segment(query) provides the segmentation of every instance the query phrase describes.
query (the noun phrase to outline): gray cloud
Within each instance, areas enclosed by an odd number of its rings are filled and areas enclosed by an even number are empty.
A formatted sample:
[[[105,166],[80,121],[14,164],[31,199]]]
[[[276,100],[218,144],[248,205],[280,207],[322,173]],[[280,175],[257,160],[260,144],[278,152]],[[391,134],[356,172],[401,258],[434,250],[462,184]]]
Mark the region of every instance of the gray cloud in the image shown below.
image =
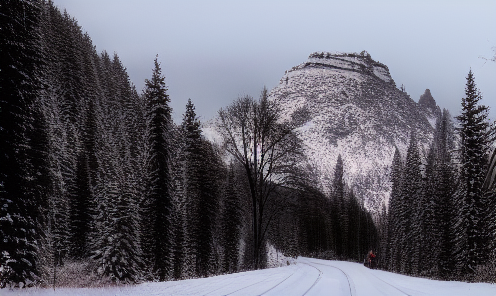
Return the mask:
[[[428,87],[440,106],[449,109],[454,116],[460,112],[460,99],[464,96],[465,78],[471,67],[484,97],[484,103],[492,108],[491,117],[496,119],[496,63],[485,61],[479,57],[493,57],[496,44],[496,1],[490,1],[299,1],[170,1],[148,0],[133,1],[87,0],[55,0],[54,2],[61,10],[66,9],[89,34],[99,51],[117,52],[137,88],[142,89],[146,78],[150,77],[154,56],[158,54],[168,85],[176,122],[180,121],[187,99],[191,98],[197,107],[197,113],[205,120],[212,118],[218,110],[240,95],[258,96],[263,86],[274,87],[286,70],[305,61],[309,54],[316,51],[369,52],[373,58],[387,65],[397,85],[404,84],[411,97],[416,101]]]

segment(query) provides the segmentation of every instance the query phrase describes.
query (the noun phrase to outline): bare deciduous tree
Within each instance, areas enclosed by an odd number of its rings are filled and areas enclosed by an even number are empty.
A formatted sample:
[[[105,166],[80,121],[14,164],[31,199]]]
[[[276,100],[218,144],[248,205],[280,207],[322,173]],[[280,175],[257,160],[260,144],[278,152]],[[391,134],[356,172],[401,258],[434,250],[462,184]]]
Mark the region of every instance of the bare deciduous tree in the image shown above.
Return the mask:
[[[239,98],[226,108],[219,111],[219,117],[218,130],[222,136],[225,149],[231,154],[234,159],[243,165],[250,188],[252,202],[253,258],[254,269],[259,269],[261,261],[261,251],[264,245],[266,233],[274,217],[279,211],[274,197],[276,188],[286,183],[292,169],[299,161],[301,153],[301,145],[293,130],[294,128],[290,122],[282,120],[280,111],[276,102],[268,99],[268,91],[264,88],[258,101],[248,96]]]

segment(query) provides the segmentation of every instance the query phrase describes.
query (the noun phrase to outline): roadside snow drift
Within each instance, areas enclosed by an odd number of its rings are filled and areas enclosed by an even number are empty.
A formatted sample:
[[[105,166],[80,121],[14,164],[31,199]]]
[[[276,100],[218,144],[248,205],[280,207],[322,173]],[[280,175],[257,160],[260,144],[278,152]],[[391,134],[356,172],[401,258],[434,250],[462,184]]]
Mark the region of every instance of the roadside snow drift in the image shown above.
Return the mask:
[[[132,286],[102,288],[68,289],[35,289],[13,290],[4,289],[0,290],[1,296],[26,295],[63,295],[80,296],[149,295],[159,296],[164,295],[285,295],[289,296],[312,295],[332,295],[336,296],[347,295],[380,296],[387,295],[443,295],[456,296],[475,295],[479,296],[490,295],[496,295],[496,285],[481,283],[447,282],[410,277],[383,271],[366,269],[362,264],[347,262],[322,260],[299,257],[295,264],[287,266],[247,272],[197,279],[167,282],[149,282]]]

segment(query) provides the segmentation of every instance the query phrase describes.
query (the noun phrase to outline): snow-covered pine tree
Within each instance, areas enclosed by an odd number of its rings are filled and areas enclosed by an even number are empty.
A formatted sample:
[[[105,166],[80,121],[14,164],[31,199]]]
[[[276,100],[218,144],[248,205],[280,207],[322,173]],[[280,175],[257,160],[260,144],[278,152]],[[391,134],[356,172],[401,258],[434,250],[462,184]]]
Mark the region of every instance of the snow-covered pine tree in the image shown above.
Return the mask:
[[[443,241],[442,237],[443,227],[443,219],[449,219],[446,221],[448,228],[453,224],[450,218],[454,209],[450,205],[454,204],[451,200],[454,186],[451,176],[452,175],[450,150],[453,150],[453,129],[449,113],[445,109],[437,121],[433,140],[427,156],[427,162],[425,166],[421,200],[417,209],[417,220],[419,223],[417,246],[419,261],[419,273],[425,275],[435,276],[439,275],[440,268],[440,252],[449,252],[450,248],[448,241]],[[449,235],[449,230],[446,228],[446,235]],[[443,243],[444,247],[440,247]]]
[[[415,243],[419,237],[419,221],[416,220],[417,212],[421,206],[419,203],[422,188],[421,163],[415,133],[413,130],[410,139],[410,143],[407,152],[406,161],[404,170],[400,214],[401,240],[400,244],[401,252],[401,271],[410,274],[415,274],[418,270],[418,262],[419,258],[418,249],[416,249]]]
[[[392,188],[389,202],[388,221],[388,245],[386,255],[387,268],[392,271],[399,272],[400,270],[401,250],[400,245],[402,233],[401,225],[401,211],[403,199],[401,194],[402,190],[402,183],[403,165],[400,153],[397,147],[396,147],[393,159],[391,173],[391,182]]]
[[[388,237],[387,239],[388,231],[388,220],[386,203],[384,201],[381,208],[381,211],[378,216],[377,220],[377,227],[379,235],[379,243],[377,251],[378,254],[381,254],[380,258],[378,258],[378,264],[379,266],[386,265],[387,251],[387,245]]]
[[[92,257],[97,263],[97,272],[102,276],[108,277],[114,281],[119,282],[126,282],[137,283],[141,278],[142,261],[141,250],[139,244],[138,204],[136,198],[137,193],[133,191],[131,185],[136,183],[127,178],[132,171],[125,167],[119,166],[126,161],[117,157],[113,160],[109,159],[105,159],[105,163],[100,164],[102,172],[100,185],[97,188],[97,196],[98,200],[95,219],[95,232],[93,235],[92,250],[93,248]]]
[[[42,33],[43,52],[46,56],[45,59],[47,62],[43,67],[44,74],[42,80],[45,86],[42,91],[41,96],[43,113],[48,127],[48,154],[47,158],[49,170],[47,175],[50,180],[48,200],[48,207],[44,214],[45,223],[42,225],[44,234],[39,252],[41,257],[42,279],[50,279],[51,284],[57,281],[54,275],[56,269],[60,265],[67,254],[70,234],[69,229],[69,210],[67,181],[74,173],[70,155],[67,148],[68,134],[63,121],[61,107],[61,101],[59,97],[60,86],[57,83],[57,70],[51,60],[53,58],[51,50],[53,49],[51,43],[52,25],[48,19],[48,13],[53,7],[46,4],[44,6]]]
[[[360,246],[361,254],[367,254],[371,250],[376,251],[379,244],[378,232],[373,218],[370,212],[367,211],[362,204],[360,214]]]
[[[187,231],[188,227],[186,194],[185,189],[185,141],[182,127],[180,126],[174,128],[173,145],[173,168],[172,172],[173,176],[173,189],[172,212],[173,243],[173,277],[176,279],[189,278],[194,276],[191,266],[193,266],[189,259],[190,257],[191,249],[188,244],[188,235]]]
[[[97,136],[97,111],[95,105],[96,98],[89,97],[84,112],[85,120],[80,132],[81,136],[81,141],[76,163],[73,192],[69,196],[70,207],[69,214],[70,231],[69,246],[70,255],[73,259],[78,260],[84,259],[90,256],[90,248],[89,243],[92,230],[93,218],[96,198],[94,190],[98,182],[97,177],[98,170],[97,147],[96,148]]]
[[[51,58],[56,59],[60,62],[58,79],[61,86],[62,106],[62,112],[64,120],[74,126],[74,139],[68,144],[72,144],[71,150],[75,151],[76,144],[80,144],[76,140],[77,129],[81,126],[80,116],[85,102],[85,90],[82,81],[85,76],[83,70],[83,58],[84,54],[81,40],[83,36],[82,30],[75,19],[70,16],[65,10],[62,14],[62,22],[57,25],[56,31],[59,35],[56,44],[58,49],[57,56]]]
[[[361,219],[361,211],[363,210],[352,189],[348,193],[347,203],[348,207],[349,227],[348,243],[349,249],[349,257],[359,261],[363,258],[364,254],[360,248],[361,244],[360,239],[361,238],[360,231],[360,227],[363,222]]]
[[[434,193],[437,177],[435,174],[436,158],[436,152],[435,143],[432,142],[427,157],[427,162],[425,168],[425,175],[422,181],[422,190],[417,207],[416,219],[418,222],[418,236],[416,239],[416,251],[418,254],[418,273],[424,275],[433,275],[434,269],[437,268],[437,262],[438,254],[434,253],[437,249],[433,246],[439,241],[436,235],[437,222],[435,217],[437,204]]]
[[[88,248],[87,243],[90,230],[91,216],[90,210],[92,197],[92,192],[89,181],[89,176],[88,174],[89,166],[87,158],[84,152],[80,152],[77,157],[75,181],[73,194],[70,195],[70,213],[69,217],[70,225],[70,256],[75,259],[80,259],[85,258],[88,254]]]
[[[345,227],[345,222],[343,218],[344,200],[344,195],[343,166],[343,162],[340,154],[337,159],[332,186],[331,211],[331,219],[332,235],[334,243],[334,249],[337,255],[339,256],[343,255],[343,247],[345,239],[345,234],[343,231]]]
[[[198,253],[199,218],[200,186],[199,182],[202,177],[199,172],[202,161],[201,150],[201,135],[200,124],[195,111],[195,107],[189,98],[186,108],[181,126],[181,133],[183,145],[181,156],[182,186],[183,199],[185,204],[186,228],[186,235],[184,240],[186,248],[185,260],[187,273],[191,275],[198,276],[199,271],[198,262]]]
[[[98,271],[101,275],[110,277],[113,281],[128,282],[137,282],[141,279],[142,259],[139,230],[139,196],[140,168],[134,158],[140,155],[133,155],[131,149],[130,125],[134,106],[138,103],[133,101],[136,97],[130,84],[127,74],[118,57],[116,55],[108,66],[107,73],[111,75],[105,79],[112,81],[107,83],[116,91],[111,98],[106,98],[106,103],[111,107],[100,110],[98,118],[97,128],[100,132],[97,157],[99,170],[98,184],[96,193],[95,230],[92,249],[93,257],[98,263]]]
[[[213,256],[214,256],[214,235],[218,202],[217,197],[220,192],[220,177],[225,175],[218,170],[221,170],[221,162],[215,153],[211,144],[201,137],[200,123],[196,115],[195,108],[191,100],[188,100],[181,127],[185,142],[184,151],[184,186],[183,190],[185,195],[188,215],[188,229],[187,229],[189,245],[192,251],[190,260],[194,262],[196,276],[207,276],[215,271]]]
[[[170,217],[172,194],[172,182],[170,169],[171,159],[171,144],[172,124],[170,103],[164,77],[157,57],[154,62],[154,67],[151,80],[146,80],[144,94],[147,106],[146,113],[147,133],[147,186],[142,205],[142,246],[145,262],[152,272],[162,282],[171,276],[171,224]]]
[[[437,128],[435,141],[436,149],[436,162],[434,175],[435,175],[434,199],[435,207],[435,223],[436,227],[433,228],[435,241],[433,252],[434,259],[437,259],[437,265],[438,275],[442,278],[447,279],[451,277],[454,270],[453,260],[455,251],[454,246],[453,226],[456,225],[455,220],[456,209],[454,203],[454,195],[456,188],[455,173],[451,155],[454,145],[453,129],[454,129],[449,112],[444,108],[441,120]]]
[[[347,202],[346,198],[347,196],[346,192],[349,191],[346,186],[344,182],[344,168],[343,161],[341,155],[338,155],[337,163],[336,168],[340,167],[339,170],[341,171],[337,176],[335,171],[335,178],[337,178],[334,188],[339,207],[339,219],[341,238],[342,242],[341,246],[342,254],[347,257],[349,256],[348,247],[349,223],[349,217],[347,211]]]
[[[218,198],[221,192],[221,183],[225,174],[225,169],[218,152],[211,142],[202,139],[201,146],[202,156],[200,169],[198,172],[201,177],[199,180],[199,190],[200,194],[199,199],[199,213],[198,220],[199,224],[198,231],[197,267],[199,276],[207,276],[215,273],[219,267],[217,264],[219,260],[215,246],[220,243],[217,239],[216,232],[219,203]]]
[[[240,247],[239,245],[241,237],[241,221],[242,217],[241,208],[239,200],[239,188],[236,184],[234,164],[231,162],[226,180],[223,196],[224,209],[222,215],[222,224],[223,246],[224,250],[223,267],[223,272],[237,272],[239,267],[239,251]]]
[[[465,97],[462,98],[462,113],[456,117],[459,123],[457,130],[460,137],[461,163],[460,186],[458,193],[458,206],[461,210],[459,218],[460,222],[456,234],[466,233],[466,241],[457,239],[459,249],[458,253],[467,255],[458,256],[457,265],[462,274],[473,273],[477,265],[486,263],[493,246],[494,236],[494,222],[490,220],[494,216],[495,206],[493,200],[484,195],[483,189],[488,155],[492,144],[492,139],[495,132],[495,127],[490,125],[488,118],[488,107],[478,104],[482,97],[476,86],[473,72],[470,70],[466,79]]]
[[[37,100],[41,86],[39,69],[41,65],[39,25],[40,17],[40,3],[36,1],[23,1],[3,1],[0,7],[0,21],[2,25],[0,32],[0,50],[3,54],[0,63],[0,84],[2,89],[0,103],[0,164],[0,237],[0,266],[2,270],[0,277],[0,286],[11,285],[28,284],[36,280],[38,274],[37,261],[38,240],[40,236],[39,222],[41,222],[40,207],[46,203],[45,189],[49,186],[43,176],[39,177],[38,173],[45,173],[46,165],[42,158],[46,158],[43,150],[37,150],[46,141],[43,120],[39,111],[40,107]],[[43,132],[35,135],[39,131]]]
[[[297,204],[288,203],[292,206],[292,212],[286,216],[287,222],[285,223],[295,222],[300,234],[297,232],[293,233],[289,232],[285,236],[301,235],[298,239],[299,246],[294,251],[309,256],[318,256],[329,249],[328,238],[329,223],[330,219],[328,211],[330,207],[327,197],[313,187],[313,183],[308,180],[297,188]],[[282,193],[286,196],[290,195]]]
[[[78,179],[78,175],[83,178],[84,165],[79,165],[79,174],[77,174],[78,156],[84,151],[75,148],[80,145],[81,131],[85,114],[83,106],[86,101],[84,95],[88,89],[81,83],[85,76],[81,70],[80,64],[73,64],[87,52],[82,49],[87,48],[94,51],[92,46],[83,46],[85,41],[77,37],[82,36],[81,29],[74,20],[67,15],[62,15],[52,2],[40,1],[42,8],[41,41],[44,60],[42,80],[44,87],[42,92],[43,110],[49,130],[49,155],[51,188],[50,203],[58,207],[48,209],[50,213],[46,213],[47,219],[51,219],[50,233],[56,237],[51,238],[52,246],[58,248],[51,251],[56,255],[59,265],[69,252],[81,247],[69,248],[79,244],[79,242],[72,242],[71,229],[69,214],[69,200],[74,201],[78,196],[79,192],[87,193],[88,186],[82,186],[82,190],[78,190],[78,185],[83,184],[86,178]],[[79,164],[82,164],[83,158],[79,158]]]

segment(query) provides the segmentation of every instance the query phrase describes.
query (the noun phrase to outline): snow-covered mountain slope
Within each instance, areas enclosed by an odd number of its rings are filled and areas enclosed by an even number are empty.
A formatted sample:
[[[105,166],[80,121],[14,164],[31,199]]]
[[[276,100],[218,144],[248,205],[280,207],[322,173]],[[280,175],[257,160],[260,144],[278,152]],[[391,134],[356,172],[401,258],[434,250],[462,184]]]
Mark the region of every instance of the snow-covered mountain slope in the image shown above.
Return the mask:
[[[281,102],[285,119],[294,119],[299,125],[298,131],[305,145],[308,158],[319,172],[322,188],[328,192],[337,158],[341,153],[344,163],[345,178],[348,185],[352,186],[356,194],[364,199],[367,209],[375,211],[379,210],[383,202],[387,203],[390,191],[389,172],[396,145],[405,157],[411,131],[415,132],[421,148],[425,152],[433,136],[435,119],[441,112],[427,89],[420,104],[412,100],[409,95],[397,88],[390,74],[387,66],[373,60],[365,51],[360,54],[332,53],[315,53],[310,55],[308,61],[287,71],[278,84],[270,93],[270,98]]]
[[[296,263],[282,267],[224,275],[215,277],[166,282],[149,282],[137,285],[129,285],[120,287],[59,289],[27,289],[10,291],[6,289],[0,290],[0,294],[6,296],[17,295],[72,295],[76,296],[153,295],[159,296],[172,295],[279,295],[292,296],[308,295],[365,296],[412,295],[448,295],[452,296],[473,295],[483,296],[496,295],[496,286],[486,283],[473,283],[438,281],[411,277],[378,270],[371,270],[358,263],[322,260],[299,257]]]

